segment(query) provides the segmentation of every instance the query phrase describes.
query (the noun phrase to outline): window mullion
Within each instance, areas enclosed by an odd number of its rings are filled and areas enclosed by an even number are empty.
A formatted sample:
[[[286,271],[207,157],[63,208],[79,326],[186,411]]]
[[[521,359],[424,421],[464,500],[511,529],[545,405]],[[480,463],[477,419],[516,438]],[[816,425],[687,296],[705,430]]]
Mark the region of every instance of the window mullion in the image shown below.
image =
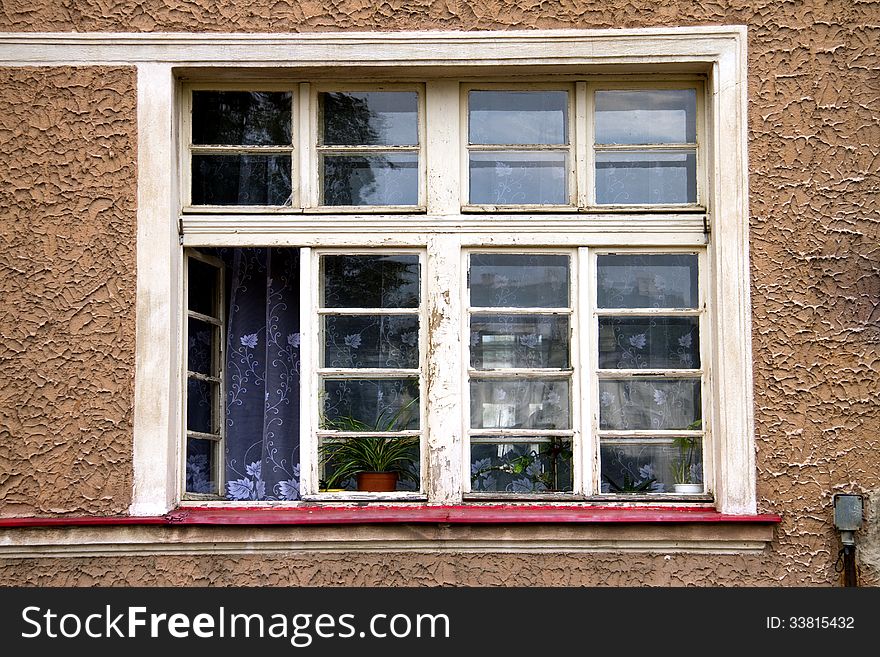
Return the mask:
[[[425,86],[425,114],[424,121],[429,130],[425,130],[425,151],[424,164],[426,172],[425,181],[427,213],[433,215],[443,215],[458,214],[461,205],[460,178],[460,167],[455,165],[460,159],[459,108],[459,83],[455,81],[428,81]]]
[[[310,83],[301,83],[298,90],[296,106],[294,110],[297,131],[296,136],[299,156],[294,179],[294,186],[298,183],[299,199],[299,208],[311,208],[317,206],[317,200],[314,195],[317,166],[313,150],[313,131],[315,127],[312,120],[312,109]]]
[[[316,256],[311,248],[302,248],[300,252],[300,331],[302,336],[300,345],[301,399],[300,426],[300,492],[302,497],[316,494],[318,490],[317,430],[318,426],[318,377],[316,376],[319,333],[318,329],[317,302],[318,277]]]
[[[575,163],[573,184],[577,193],[575,200],[579,208],[584,208],[591,204],[589,191],[590,169],[592,165],[589,161],[589,146],[592,136],[591,123],[587,108],[588,99],[586,82],[576,82],[574,86],[574,155]]]
[[[429,503],[454,504],[461,502],[465,451],[461,406],[463,397],[462,390],[463,351],[461,338],[462,316],[462,290],[464,280],[460,252],[460,235],[433,235],[428,240],[426,269],[424,278],[428,287],[425,292],[427,321],[423,330],[427,347],[421,355],[425,380],[426,417],[425,430],[427,435],[426,466],[423,476]]]
[[[598,420],[593,411],[593,401],[598,396],[598,381],[591,375],[597,364],[596,350],[593,346],[593,333],[594,329],[593,308],[594,271],[590,249],[581,246],[578,250],[577,267],[578,293],[576,299],[576,306],[579,312],[577,326],[576,343],[580,346],[577,355],[579,360],[572,360],[572,364],[576,366],[576,370],[581,392],[577,400],[580,414],[580,422],[579,449],[574,453],[579,455],[575,469],[575,491],[588,496],[595,494],[598,489],[596,482],[598,477],[598,441],[595,437],[598,427]]]

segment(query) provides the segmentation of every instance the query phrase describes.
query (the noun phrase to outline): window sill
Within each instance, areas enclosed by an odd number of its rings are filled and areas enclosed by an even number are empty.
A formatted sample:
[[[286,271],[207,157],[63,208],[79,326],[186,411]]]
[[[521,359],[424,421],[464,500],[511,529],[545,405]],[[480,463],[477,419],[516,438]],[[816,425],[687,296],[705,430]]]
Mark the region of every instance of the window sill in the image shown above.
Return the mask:
[[[749,554],[761,553],[773,539],[774,527],[782,518],[773,514],[729,515],[705,508],[521,505],[507,504],[460,506],[403,506],[354,504],[329,506],[303,505],[292,507],[181,507],[163,516],[129,517],[0,518],[0,558],[77,557],[136,555],[241,555],[283,551],[342,552],[401,551],[434,553],[469,552],[489,553],[618,552]]]
[[[705,523],[747,523],[771,525],[781,522],[781,516],[772,514],[729,515],[704,507],[650,506],[652,507],[516,504],[456,505],[452,506],[368,504],[353,502],[349,504],[302,504],[294,506],[259,505],[247,506],[182,506],[162,516],[85,516],[0,518],[0,529],[13,528],[137,525],[176,525],[209,526],[244,525],[255,526],[280,526],[355,524],[522,524],[531,523],[554,524],[622,524]]]

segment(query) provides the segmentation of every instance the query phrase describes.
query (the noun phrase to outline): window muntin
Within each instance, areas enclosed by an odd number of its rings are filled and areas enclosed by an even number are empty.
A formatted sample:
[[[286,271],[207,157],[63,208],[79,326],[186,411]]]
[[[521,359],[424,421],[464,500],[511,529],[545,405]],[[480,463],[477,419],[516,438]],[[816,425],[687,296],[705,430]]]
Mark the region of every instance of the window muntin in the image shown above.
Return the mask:
[[[197,206],[234,206],[238,205],[271,206],[291,205],[293,196],[293,115],[292,92],[286,91],[195,90],[191,92],[190,177],[190,203]]]
[[[573,169],[574,163],[570,133],[572,93],[570,89],[548,88],[483,88],[467,90],[466,98],[468,204],[498,206],[533,205],[550,205],[563,206],[571,203],[574,181]]]
[[[320,204],[324,206],[418,206],[420,196],[420,93],[415,90],[347,91],[320,91],[317,95],[318,133],[317,150],[319,162]]]
[[[697,88],[595,89],[593,102],[594,114],[595,201],[597,205],[671,205],[696,204],[698,200],[698,175],[697,142],[698,108]]]
[[[422,351],[423,263],[418,252],[367,252],[352,254],[322,252],[318,254],[319,295],[317,313],[320,341],[319,359],[314,384],[318,385],[317,455],[319,464],[319,492],[329,496],[353,489],[361,493],[392,493],[396,491],[419,491],[421,487],[423,412],[421,371]],[[389,454],[395,479],[387,488],[372,488],[358,475],[359,459],[376,464]]]
[[[599,444],[600,494],[645,495],[660,493],[683,496],[706,492],[703,457],[706,429],[703,395],[704,377],[701,332],[706,331],[699,270],[704,266],[700,252],[657,252],[601,253],[596,254],[596,325],[594,409],[599,424],[595,429]]]
[[[467,395],[469,407],[467,442],[469,476],[466,491],[496,495],[536,495],[574,492],[573,435],[577,420],[572,400],[577,398],[571,356],[574,307],[574,252],[472,252],[467,255],[467,307],[469,358]]]

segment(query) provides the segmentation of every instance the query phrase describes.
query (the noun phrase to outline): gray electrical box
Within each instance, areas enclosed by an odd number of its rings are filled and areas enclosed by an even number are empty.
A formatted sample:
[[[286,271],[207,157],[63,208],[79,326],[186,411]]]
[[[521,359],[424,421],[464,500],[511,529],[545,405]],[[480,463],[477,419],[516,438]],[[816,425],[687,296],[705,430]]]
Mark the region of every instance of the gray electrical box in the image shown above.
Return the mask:
[[[860,529],[862,524],[863,504],[863,500],[861,495],[847,494],[835,494],[833,499],[834,509],[834,527],[840,531],[856,531]]]

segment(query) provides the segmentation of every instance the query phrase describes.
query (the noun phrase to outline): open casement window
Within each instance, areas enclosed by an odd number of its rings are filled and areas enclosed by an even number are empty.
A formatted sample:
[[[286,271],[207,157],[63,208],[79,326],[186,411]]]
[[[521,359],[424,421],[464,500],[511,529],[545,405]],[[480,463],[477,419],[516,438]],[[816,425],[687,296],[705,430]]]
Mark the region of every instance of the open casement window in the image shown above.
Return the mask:
[[[224,318],[226,313],[224,277],[225,268],[222,261],[195,250],[188,250],[185,262],[185,282],[188,290],[184,339],[186,345],[184,422],[185,430],[184,469],[186,474],[184,487],[185,495],[190,498],[216,497],[224,487],[223,474],[223,439],[225,431],[223,360],[225,331]]]
[[[461,65],[476,53],[450,36],[431,41],[444,66],[413,65],[411,47],[433,62],[426,45],[384,43],[400,60],[340,78],[340,66],[290,64],[260,71],[243,68],[215,77],[198,65],[178,84],[181,260],[178,314],[170,333],[185,340],[169,365],[180,372],[179,418],[169,417],[177,441],[168,448],[182,468],[163,498],[186,504],[393,505],[586,505],[714,507],[725,513],[754,513],[755,505],[749,340],[743,32],[720,29],[724,36],[637,35],[618,49],[615,41],[547,35],[560,60],[545,75],[537,64],[547,51],[533,48],[522,66]],[[651,45],[682,50],[681,57],[639,68]],[[501,51],[518,62],[525,43],[496,34]],[[362,473],[393,471],[393,482],[375,487]],[[141,452],[152,444],[139,439],[138,473],[149,465]],[[159,298],[140,275],[141,299]]]

